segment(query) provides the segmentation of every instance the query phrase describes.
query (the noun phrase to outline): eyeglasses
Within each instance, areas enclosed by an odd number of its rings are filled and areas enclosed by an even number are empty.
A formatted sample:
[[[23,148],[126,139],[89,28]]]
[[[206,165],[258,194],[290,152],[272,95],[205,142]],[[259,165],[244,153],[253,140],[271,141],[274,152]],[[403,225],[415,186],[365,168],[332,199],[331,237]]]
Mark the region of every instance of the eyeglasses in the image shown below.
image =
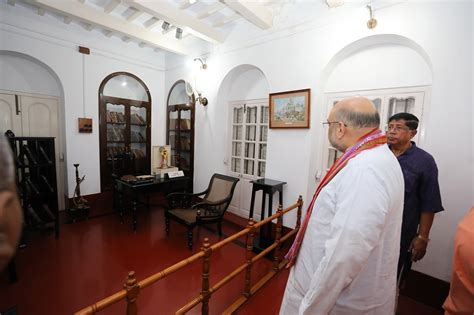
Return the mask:
[[[345,123],[341,121],[325,121],[327,122],[322,122],[323,126],[328,126],[335,123],[343,123],[344,126],[347,127],[349,126]]]
[[[385,127],[385,131],[388,132],[393,132],[397,133],[401,131],[405,131],[412,130],[409,127],[397,125],[388,125]]]

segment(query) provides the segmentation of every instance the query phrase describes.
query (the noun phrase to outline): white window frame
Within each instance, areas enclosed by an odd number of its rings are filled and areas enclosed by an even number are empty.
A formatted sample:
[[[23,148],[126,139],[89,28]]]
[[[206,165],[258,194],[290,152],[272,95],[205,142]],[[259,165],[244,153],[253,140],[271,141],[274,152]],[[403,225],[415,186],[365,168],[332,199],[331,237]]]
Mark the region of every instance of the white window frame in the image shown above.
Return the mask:
[[[267,108],[267,114],[268,112],[268,99],[257,99],[255,100],[251,100],[235,101],[229,102],[229,127],[230,125],[228,140],[228,157],[229,155],[228,171],[230,175],[242,178],[253,179],[263,178],[266,172],[260,173],[260,163],[263,163],[266,167],[266,154],[268,150],[268,122],[269,116],[262,124],[262,108]],[[242,127],[241,144],[240,155],[234,155],[233,148],[233,143],[236,142],[233,138],[233,128],[238,125]],[[249,107],[256,107],[257,109],[256,122],[246,123],[246,117]],[[242,119],[242,124],[237,124],[233,122],[234,109],[243,107],[244,111]],[[253,174],[248,174],[244,172],[245,162],[247,160],[252,160],[254,164],[253,169]],[[246,144],[251,144],[254,143],[254,151],[253,158],[245,157]],[[255,126],[255,139],[251,139],[247,140],[247,126]],[[233,158],[238,158],[241,162],[239,171],[237,173],[233,168]],[[260,130],[262,126],[266,126],[267,134],[266,140],[261,140]],[[266,145],[265,154],[264,158],[260,158],[259,152],[261,145]]]

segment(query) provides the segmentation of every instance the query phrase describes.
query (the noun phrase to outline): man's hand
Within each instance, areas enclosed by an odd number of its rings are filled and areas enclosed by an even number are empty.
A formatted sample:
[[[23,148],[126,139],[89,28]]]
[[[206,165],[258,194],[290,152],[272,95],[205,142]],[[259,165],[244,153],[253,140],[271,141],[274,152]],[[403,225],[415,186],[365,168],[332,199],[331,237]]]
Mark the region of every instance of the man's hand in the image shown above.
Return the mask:
[[[428,240],[420,237],[416,236],[412,241],[410,245],[411,257],[413,262],[415,262],[422,259],[426,253],[427,246],[428,244]]]

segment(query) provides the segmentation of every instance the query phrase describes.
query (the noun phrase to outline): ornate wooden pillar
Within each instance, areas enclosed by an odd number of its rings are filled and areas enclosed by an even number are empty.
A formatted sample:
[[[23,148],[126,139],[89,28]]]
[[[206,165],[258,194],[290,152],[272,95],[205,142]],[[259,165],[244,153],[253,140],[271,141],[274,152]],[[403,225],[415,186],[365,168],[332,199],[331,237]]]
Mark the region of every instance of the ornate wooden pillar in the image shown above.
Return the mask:
[[[252,218],[251,218],[248,223],[247,227],[251,229],[251,231],[247,234],[246,243],[246,264],[247,262],[245,277],[245,284],[244,291],[243,295],[248,298],[251,296],[251,272],[252,268],[253,248],[253,242],[255,230],[254,229],[254,222]]]
[[[281,245],[280,241],[282,232],[283,218],[283,208],[281,204],[280,204],[278,208],[277,213],[279,215],[277,219],[276,229],[275,242],[277,244],[274,251],[274,255],[273,268],[274,272],[279,270],[278,265],[279,267],[280,257],[280,251]]]
[[[134,271],[130,271],[127,278],[125,285],[124,283],[124,288],[127,292],[127,296],[126,298],[127,302],[127,306],[126,315],[137,315],[138,310],[137,303],[137,295],[138,297],[140,287],[138,285],[135,277],[135,273]]]
[[[210,247],[209,238],[204,238],[203,245],[201,249],[204,253],[203,259],[202,280],[202,289],[201,294],[203,299],[202,304],[202,314],[205,315],[209,314],[209,301],[210,297],[209,286],[210,261],[210,257],[212,253]]]

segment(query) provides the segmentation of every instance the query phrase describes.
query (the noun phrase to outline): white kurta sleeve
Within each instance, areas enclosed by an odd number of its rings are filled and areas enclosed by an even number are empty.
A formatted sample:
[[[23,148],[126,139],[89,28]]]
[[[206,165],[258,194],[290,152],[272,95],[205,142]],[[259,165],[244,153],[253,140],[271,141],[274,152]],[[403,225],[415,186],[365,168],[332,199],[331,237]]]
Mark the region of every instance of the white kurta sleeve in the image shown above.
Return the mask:
[[[340,294],[359,273],[368,259],[371,252],[377,244],[386,220],[389,204],[388,189],[374,169],[369,166],[353,165],[348,165],[336,187],[335,202],[336,202],[335,215],[331,225],[329,237],[324,246],[324,255],[312,277],[309,289],[305,295],[299,309],[299,314],[328,314],[335,304]]]

